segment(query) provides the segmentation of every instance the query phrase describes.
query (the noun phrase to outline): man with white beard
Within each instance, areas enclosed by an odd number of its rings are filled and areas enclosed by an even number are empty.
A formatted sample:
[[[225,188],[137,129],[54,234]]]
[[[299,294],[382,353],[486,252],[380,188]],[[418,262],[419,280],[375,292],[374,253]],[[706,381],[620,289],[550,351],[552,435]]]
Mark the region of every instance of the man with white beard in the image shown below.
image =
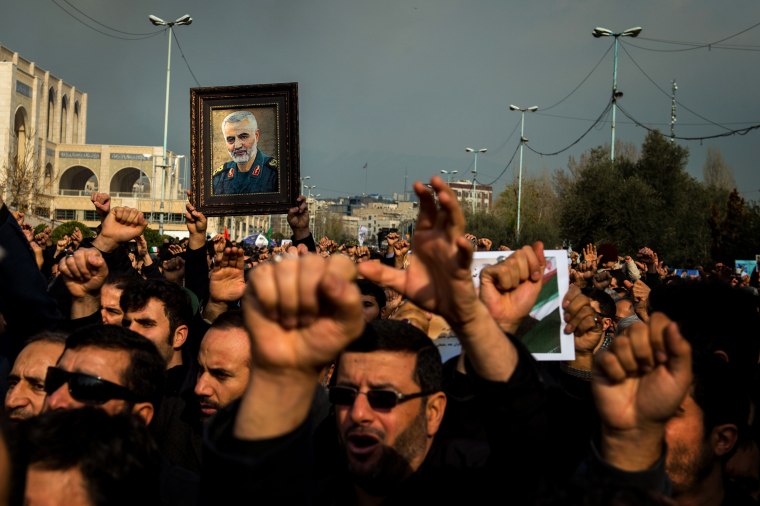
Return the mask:
[[[212,183],[213,195],[259,193],[276,192],[278,187],[277,160],[258,149],[260,134],[255,116],[250,111],[240,110],[229,115],[222,121],[222,132],[232,161],[226,162],[212,172]]]

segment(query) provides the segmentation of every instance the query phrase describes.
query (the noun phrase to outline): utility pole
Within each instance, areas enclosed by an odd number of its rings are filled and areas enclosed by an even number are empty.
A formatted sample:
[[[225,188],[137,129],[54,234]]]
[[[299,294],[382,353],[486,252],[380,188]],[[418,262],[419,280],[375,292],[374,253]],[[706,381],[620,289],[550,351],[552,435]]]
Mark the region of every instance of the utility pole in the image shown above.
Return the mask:
[[[670,140],[672,144],[675,140],[675,124],[677,120],[676,113],[676,100],[675,96],[678,88],[675,80],[673,80],[672,83],[671,111],[671,123],[670,128],[671,132],[671,138]]]

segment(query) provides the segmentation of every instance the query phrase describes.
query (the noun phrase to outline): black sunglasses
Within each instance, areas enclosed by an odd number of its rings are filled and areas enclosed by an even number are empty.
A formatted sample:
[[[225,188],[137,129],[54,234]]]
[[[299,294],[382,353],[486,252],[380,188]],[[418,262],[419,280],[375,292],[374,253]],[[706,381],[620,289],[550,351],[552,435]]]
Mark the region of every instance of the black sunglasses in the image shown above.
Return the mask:
[[[130,401],[137,401],[135,394],[125,387],[92,375],[66,371],[56,367],[48,367],[44,387],[45,392],[50,395],[61,387],[64,383],[68,384],[69,392],[72,397],[78,401],[89,404],[100,405],[112,399],[120,399]]]
[[[366,392],[359,392],[355,387],[341,386],[334,386],[329,388],[329,400],[333,405],[350,406],[354,404],[356,397],[360,394],[366,395],[367,400],[372,408],[378,410],[390,410],[398,404],[413,399],[430,395],[435,392],[420,392],[412,394],[402,394],[392,390],[382,389],[369,390]]]

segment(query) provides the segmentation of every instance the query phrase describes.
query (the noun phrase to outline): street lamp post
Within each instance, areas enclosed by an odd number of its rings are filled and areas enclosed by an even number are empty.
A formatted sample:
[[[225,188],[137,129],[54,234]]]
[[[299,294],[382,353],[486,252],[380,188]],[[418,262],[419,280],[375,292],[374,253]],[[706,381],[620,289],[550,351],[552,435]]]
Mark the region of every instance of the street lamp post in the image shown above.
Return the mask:
[[[456,174],[459,172],[456,170],[450,171],[444,170],[439,171],[443,174],[447,175],[448,184],[450,187],[451,181],[451,176]]]
[[[518,191],[517,214],[515,236],[515,245],[519,244],[521,210],[521,195],[522,181],[523,159],[523,150],[524,144],[528,142],[524,135],[524,122],[525,112],[535,112],[539,107],[534,106],[523,108],[513,105],[509,105],[509,110],[514,111],[519,111],[521,114],[521,125],[520,148],[519,168],[518,177]]]
[[[612,113],[611,136],[610,161],[614,162],[616,113],[616,100],[623,96],[622,92],[618,92],[616,79],[617,69],[618,41],[618,37],[637,37],[642,30],[642,27],[633,27],[619,33],[615,33],[608,29],[600,27],[593,28],[592,34],[595,38],[606,37],[614,37],[613,79],[612,90]]]
[[[314,185],[305,185],[304,187],[308,192],[307,198],[308,196],[309,200],[312,196],[312,189],[316,188],[318,186]]]
[[[300,195],[303,195],[304,193],[304,181],[311,179],[311,177],[310,176],[300,177],[301,188]]]
[[[477,168],[477,164],[478,154],[487,152],[487,148],[481,148],[477,150],[466,146],[465,151],[469,153],[474,153],[474,168],[472,172],[473,174],[472,200],[472,213],[474,216],[475,210],[475,204],[476,186]]]
[[[192,18],[188,13],[173,21],[166,21],[154,15],[149,15],[149,19],[152,24],[156,26],[168,26],[168,47],[166,83],[165,106],[165,115],[163,145],[162,184],[160,207],[160,218],[159,233],[163,235],[164,229],[164,197],[166,170],[169,165],[167,154],[168,120],[170,87],[171,53],[173,26],[178,25],[188,25],[192,23]]]

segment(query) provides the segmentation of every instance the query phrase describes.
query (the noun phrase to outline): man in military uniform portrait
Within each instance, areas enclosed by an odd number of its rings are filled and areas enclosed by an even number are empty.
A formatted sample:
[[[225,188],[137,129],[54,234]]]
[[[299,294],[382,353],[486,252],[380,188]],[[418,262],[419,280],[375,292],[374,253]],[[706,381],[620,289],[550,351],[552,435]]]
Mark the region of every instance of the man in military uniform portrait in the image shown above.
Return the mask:
[[[224,163],[214,170],[212,174],[212,195],[259,193],[276,192],[278,188],[278,165],[277,160],[258,149],[260,134],[256,118],[251,112],[242,110],[228,115],[222,122],[222,132],[232,161]]]

